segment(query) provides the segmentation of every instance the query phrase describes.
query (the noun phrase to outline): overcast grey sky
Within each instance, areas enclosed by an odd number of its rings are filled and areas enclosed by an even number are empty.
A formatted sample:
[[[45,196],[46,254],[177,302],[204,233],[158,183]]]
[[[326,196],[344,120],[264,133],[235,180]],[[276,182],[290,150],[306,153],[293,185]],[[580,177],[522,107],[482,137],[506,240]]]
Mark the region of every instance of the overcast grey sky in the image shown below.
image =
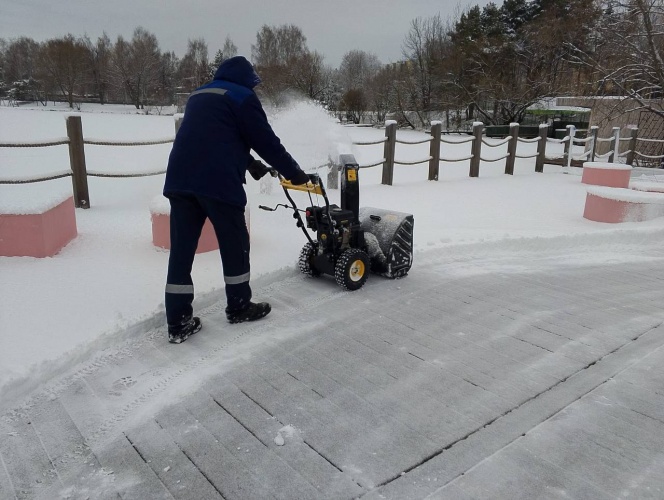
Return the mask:
[[[383,63],[400,60],[402,43],[412,20],[418,17],[430,17],[439,13],[444,20],[456,11],[472,5],[485,6],[486,0],[243,0],[0,0],[0,38],[10,39],[20,36],[28,36],[39,42],[71,33],[76,36],[87,35],[94,40],[105,31],[114,42],[118,35],[130,38],[135,28],[140,25],[157,36],[162,51],[173,51],[180,57],[185,54],[188,39],[203,37],[207,42],[211,59],[222,46],[228,34],[238,47],[240,54],[251,56],[251,45],[262,25],[294,24],[300,27],[306,36],[309,49],[319,51],[325,58],[325,63],[334,67],[338,66],[344,54],[350,50],[359,49],[376,54]]]

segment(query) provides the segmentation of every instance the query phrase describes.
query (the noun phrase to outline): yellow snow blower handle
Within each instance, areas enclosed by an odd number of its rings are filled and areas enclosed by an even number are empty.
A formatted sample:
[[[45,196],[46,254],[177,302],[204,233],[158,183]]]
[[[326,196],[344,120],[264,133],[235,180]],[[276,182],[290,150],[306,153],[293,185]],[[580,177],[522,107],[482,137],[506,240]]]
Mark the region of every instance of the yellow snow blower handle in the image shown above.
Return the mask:
[[[307,182],[306,184],[298,185],[294,185],[289,181],[285,179],[281,179],[280,182],[281,186],[286,189],[302,191],[312,193],[319,195],[323,194],[320,184],[314,184],[311,182]]]

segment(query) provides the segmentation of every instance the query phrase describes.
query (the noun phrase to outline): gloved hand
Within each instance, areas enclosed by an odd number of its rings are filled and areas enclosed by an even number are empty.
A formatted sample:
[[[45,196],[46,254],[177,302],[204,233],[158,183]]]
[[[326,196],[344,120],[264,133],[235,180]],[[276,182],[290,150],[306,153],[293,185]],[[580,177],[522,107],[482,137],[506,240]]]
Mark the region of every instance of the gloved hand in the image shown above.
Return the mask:
[[[311,180],[308,174],[301,170],[299,170],[295,176],[293,178],[289,179],[290,181],[293,185],[302,185],[307,183]]]
[[[254,160],[248,165],[247,169],[250,174],[255,180],[259,180],[265,175],[270,172],[270,168],[265,165],[264,163],[259,160]]]
[[[319,174],[308,174],[309,179],[311,183],[315,185],[320,184],[320,178]]]

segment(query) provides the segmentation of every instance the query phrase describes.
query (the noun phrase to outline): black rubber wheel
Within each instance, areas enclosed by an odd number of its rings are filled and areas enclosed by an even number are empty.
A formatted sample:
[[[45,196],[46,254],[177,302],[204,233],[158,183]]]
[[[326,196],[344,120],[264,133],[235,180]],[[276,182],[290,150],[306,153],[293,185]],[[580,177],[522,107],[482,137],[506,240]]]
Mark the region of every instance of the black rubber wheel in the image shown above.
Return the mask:
[[[301,250],[298,262],[298,266],[301,272],[306,275],[313,277],[320,276],[321,272],[313,266],[313,258],[317,253],[317,247],[310,242],[307,242]]]
[[[335,264],[335,280],[340,286],[348,290],[353,291],[362,287],[367,280],[370,266],[370,259],[366,252],[359,249],[350,249],[343,252]]]

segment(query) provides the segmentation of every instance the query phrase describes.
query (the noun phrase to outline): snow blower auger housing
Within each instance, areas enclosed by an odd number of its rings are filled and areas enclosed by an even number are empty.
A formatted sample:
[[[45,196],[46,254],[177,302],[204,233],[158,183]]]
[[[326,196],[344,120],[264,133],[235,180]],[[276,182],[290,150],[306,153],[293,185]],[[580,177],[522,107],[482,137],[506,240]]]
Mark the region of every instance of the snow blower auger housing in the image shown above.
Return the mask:
[[[280,182],[291,205],[279,204],[274,209],[260,205],[261,209],[273,211],[280,206],[294,210],[293,216],[308,240],[300,252],[298,264],[302,273],[314,277],[324,274],[332,276],[341,287],[351,291],[361,288],[367,280],[369,271],[391,278],[399,278],[407,275],[413,261],[413,215],[369,207],[359,208],[359,166],[352,155],[340,155],[341,191],[340,195],[341,207],[330,203],[321,179],[317,174],[310,175],[310,182],[304,185],[295,185],[280,177]],[[298,209],[289,190],[306,191],[312,204],[304,210]],[[312,194],[323,198],[324,204],[314,205]],[[311,237],[307,229],[315,231],[315,239]],[[301,211],[305,216],[303,222]]]

